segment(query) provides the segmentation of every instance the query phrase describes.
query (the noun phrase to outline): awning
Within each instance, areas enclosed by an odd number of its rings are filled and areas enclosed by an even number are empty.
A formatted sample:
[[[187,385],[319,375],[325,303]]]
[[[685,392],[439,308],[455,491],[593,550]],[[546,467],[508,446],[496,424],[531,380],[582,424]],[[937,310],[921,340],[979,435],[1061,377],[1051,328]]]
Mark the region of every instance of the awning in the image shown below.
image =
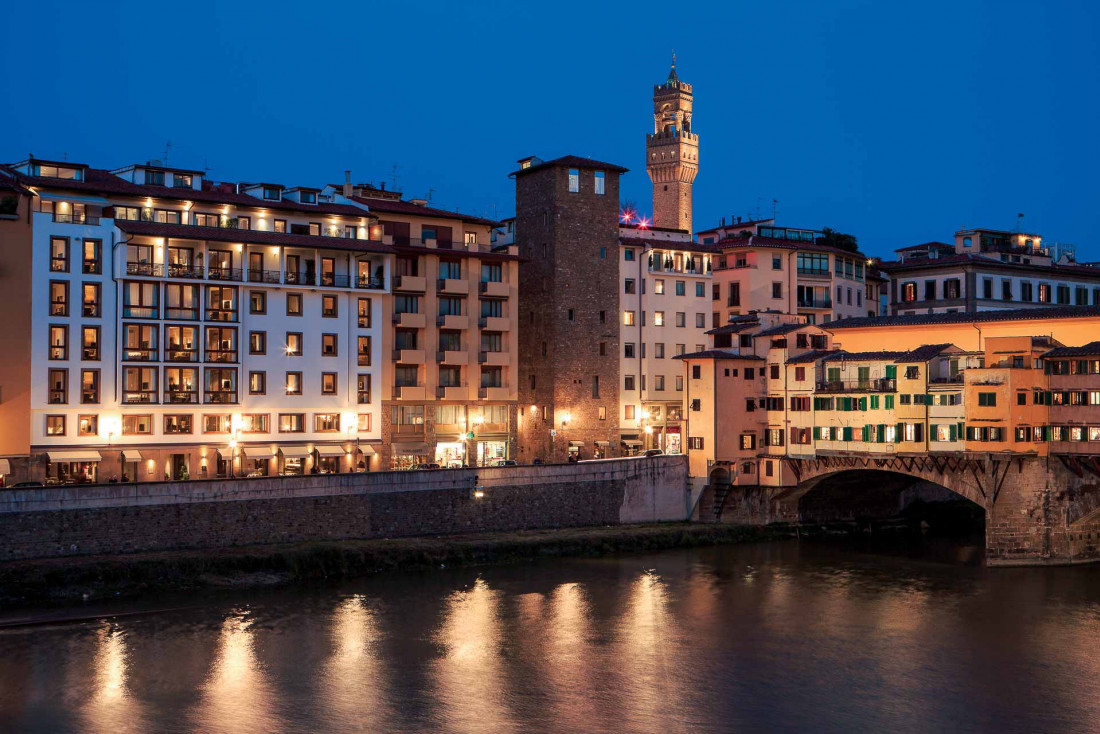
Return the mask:
[[[319,457],[340,457],[345,455],[346,452],[343,446],[329,445],[317,445],[315,449]]]
[[[639,440],[623,440],[622,443],[630,447],[639,447],[643,445],[643,442]]]
[[[394,444],[392,447],[392,453],[396,455],[426,455],[430,452],[428,444],[424,443],[417,443],[415,444]]]
[[[605,440],[598,440],[593,442],[597,446],[601,446],[605,447],[610,446],[610,442]]]
[[[245,457],[250,460],[255,460],[270,459],[273,455],[270,447],[249,446],[242,449],[242,451]]]
[[[135,450],[124,450],[123,452],[124,462],[138,462],[142,460],[142,457],[139,451]]]
[[[361,445],[359,448],[360,452],[365,456],[375,455],[375,451],[373,447],[368,445]]]
[[[0,459],[0,475],[6,475],[11,473],[10,464],[9,460],[5,458]]]
[[[42,192],[37,192],[39,197],[46,200],[55,201],[66,201],[103,206],[110,206],[110,201],[101,197],[79,196],[74,195]]]
[[[102,458],[98,451],[88,450],[75,450],[71,451],[47,451],[50,462],[99,462]]]
[[[569,446],[574,447],[580,447],[584,446],[584,442],[582,441],[570,440],[568,443]]]
[[[284,458],[307,458],[310,456],[310,452],[305,446],[280,446],[279,451],[283,454]]]

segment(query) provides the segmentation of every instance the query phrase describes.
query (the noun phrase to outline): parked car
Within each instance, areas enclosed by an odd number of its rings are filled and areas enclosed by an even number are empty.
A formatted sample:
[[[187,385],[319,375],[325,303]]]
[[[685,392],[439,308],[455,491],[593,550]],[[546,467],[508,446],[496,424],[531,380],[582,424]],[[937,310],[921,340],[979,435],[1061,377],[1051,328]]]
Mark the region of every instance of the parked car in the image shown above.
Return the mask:
[[[643,455],[645,457],[649,457],[660,456],[665,453],[660,449],[651,449],[646,451]]]
[[[502,467],[507,466],[511,467],[518,466],[518,462],[514,460],[504,459],[499,459],[492,465]]]

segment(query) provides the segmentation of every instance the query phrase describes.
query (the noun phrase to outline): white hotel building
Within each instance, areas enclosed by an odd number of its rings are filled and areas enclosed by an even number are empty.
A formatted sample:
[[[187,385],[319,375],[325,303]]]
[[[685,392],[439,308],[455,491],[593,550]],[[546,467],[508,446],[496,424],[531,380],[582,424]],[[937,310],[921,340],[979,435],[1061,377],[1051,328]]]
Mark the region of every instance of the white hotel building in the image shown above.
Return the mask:
[[[501,392],[515,358],[514,344],[481,333],[485,318],[447,337],[449,355],[459,344],[473,356],[446,374],[466,385],[467,370],[474,384],[487,342],[494,389],[456,395],[429,383],[443,380],[444,366],[424,358],[399,365],[400,353],[390,350],[401,320],[394,316],[395,265],[438,273],[440,294],[472,280],[476,300],[478,275],[504,282],[480,289],[492,313],[515,312],[515,253],[489,251],[492,222],[402,201],[385,191],[388,211],[411,207],[415,217],[374,212],[362,189],[349,185],[291,189],[274,183],[225,184],[206,181],[203,172],[142,164],[110,171],[35,159],[0,168],[0,236],[6,241],[1,286],[22,300],[11,308],[3,342],[9,359],[29,364],[0,366],[0,472],[9,480],[141,480],[368,470],[435,460],[435,424],[446,414],[459,438],[447,455],[457,463],[473,463],[474,430],[491,415],[506,447],[514,442],[514,393]],[[404,340],[421,340],[420,354],[444,354],[439,330],[434,322],[402,333]],[[435,239],[434,218],[459,230],[453,242]],[[401,433],[414,455],[397,457],[390,434]],[[402,296],[402,310],[416,309],[423,298],[415,293]],[[460,300],[448,299],[448,309],[464,309],[468,284]],[[452,275],[432,266],[438,262],[455,262]]]

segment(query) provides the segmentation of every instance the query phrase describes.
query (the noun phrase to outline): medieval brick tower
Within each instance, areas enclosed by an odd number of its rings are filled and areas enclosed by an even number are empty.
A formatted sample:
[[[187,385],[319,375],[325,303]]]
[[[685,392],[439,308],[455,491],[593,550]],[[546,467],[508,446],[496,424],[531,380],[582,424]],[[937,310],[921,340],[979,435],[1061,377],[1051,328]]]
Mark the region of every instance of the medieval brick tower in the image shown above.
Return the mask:
[[[647,171],[653,184],[653,226],[692,231],[692,187],[698,168],[698,136],[694,133],[692,123],[692,86],[679,80],[676,72],[674,55],[670,73],[665,83],[654,86],[654,133],[647,135],[646,146]]]

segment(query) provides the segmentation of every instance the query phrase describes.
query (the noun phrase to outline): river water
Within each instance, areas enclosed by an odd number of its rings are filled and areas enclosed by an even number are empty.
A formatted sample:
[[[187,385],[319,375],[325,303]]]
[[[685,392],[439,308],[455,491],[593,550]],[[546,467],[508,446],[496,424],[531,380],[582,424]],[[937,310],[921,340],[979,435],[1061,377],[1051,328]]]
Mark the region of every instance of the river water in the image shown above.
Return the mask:
[[[434,731],[455,732],[902,731],[1097,731],[1100,727],[1100,568],[988,569],[976,562],[977,549],[955,546],[942,553],[887,554],[829,544],[786,542],[589,559],[385,575],[318,589],[239,592],[122,604],[110,611],[142,614],[84,622],[0,629],[0,732],[343,732]]]

